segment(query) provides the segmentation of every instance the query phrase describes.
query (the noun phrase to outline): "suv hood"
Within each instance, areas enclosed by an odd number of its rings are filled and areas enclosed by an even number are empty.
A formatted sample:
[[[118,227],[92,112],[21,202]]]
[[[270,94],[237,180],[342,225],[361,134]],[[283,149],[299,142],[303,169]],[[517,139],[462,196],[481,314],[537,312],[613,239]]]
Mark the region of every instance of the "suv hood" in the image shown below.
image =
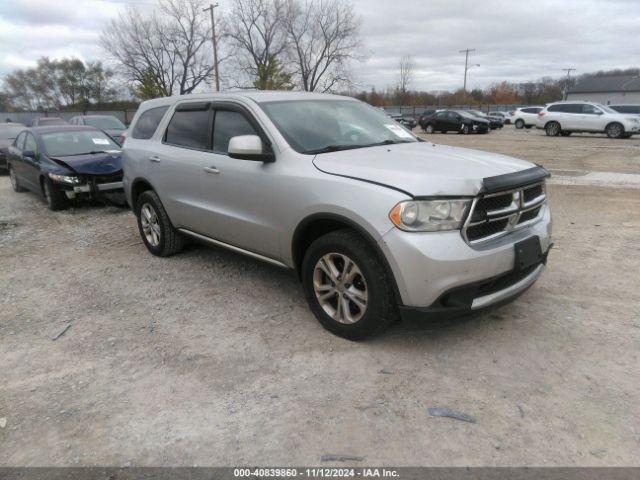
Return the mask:
[[[453,195],[474,196],[482,189],[484,178],[502,175],[528,169],[535,166],[531,163],[503,155],[468,149],[434,144],[427,142],[412,143],[348,150],[315,155],[313,163],[321,172],[379,184],[402,191],[412,196],[448,196]]]
[[[61,156],[53,158],[57,163],[73,171],[78,174],[98,175],[115,173],[122,170],[122,166],[121,153],[117,150],[112,153],[106,153],[71,156]]]

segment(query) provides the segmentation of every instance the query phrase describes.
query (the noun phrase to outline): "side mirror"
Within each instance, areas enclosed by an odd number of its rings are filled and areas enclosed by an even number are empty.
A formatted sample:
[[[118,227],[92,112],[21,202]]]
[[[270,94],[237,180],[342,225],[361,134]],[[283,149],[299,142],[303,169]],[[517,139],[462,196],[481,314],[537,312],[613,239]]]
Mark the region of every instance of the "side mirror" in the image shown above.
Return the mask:
[[[270,152],[265,152],[263,143],[260,137],[256,135],[242,135],[233,137],[230,139],[228,147],[228,153],[231,158],[246,160],[266,162],[274,162],[275,158],[274,154]]]
[[[23,157],[34,159],[36,158],[36,152],[32,150],[24,150],[22,153]]]

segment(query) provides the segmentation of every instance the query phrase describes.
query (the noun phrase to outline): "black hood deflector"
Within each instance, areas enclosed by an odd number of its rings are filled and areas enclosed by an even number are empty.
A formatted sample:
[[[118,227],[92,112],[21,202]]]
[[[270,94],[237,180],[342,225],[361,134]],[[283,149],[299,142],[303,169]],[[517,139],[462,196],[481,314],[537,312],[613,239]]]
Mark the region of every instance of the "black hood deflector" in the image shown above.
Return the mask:
[[[483,178],[483,193],[490,193],[513,189],[517,188],[521,186],[541,181],[550,176],[550,174],[543,166],[536,166],[526,170],[490,177]]]

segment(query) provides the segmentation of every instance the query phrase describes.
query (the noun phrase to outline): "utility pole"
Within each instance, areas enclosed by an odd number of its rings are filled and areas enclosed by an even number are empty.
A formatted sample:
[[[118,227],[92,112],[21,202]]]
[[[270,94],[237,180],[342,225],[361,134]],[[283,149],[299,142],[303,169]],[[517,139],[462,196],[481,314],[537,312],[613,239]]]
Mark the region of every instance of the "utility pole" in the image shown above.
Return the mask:
[[[211,20],[212,30],[212,39],[214,58],[215,79],[216,91],[220,91],[219,80],[218,60],[217,49],[217,43],[215,30],[214,9],[218,7],[218,3],[212,4],[207,8],[203,9],[203,12],[209,11]]]
[[[567,98],[567,92],[570,80],[570,76],[571,72],[577,70],[574,68],[565,68],[567,69],[562,69],[562,70],[567,72],[567,78],[565,84],[564,92],[563,96],[563,100],[566,100]]]
[[[466,96],[467,77],[468,67],[469,52],[475,52],[475,49],[463,49],[465,50],[460,50],[459,53],[465,53],[465,64],[464,79],[464,83],[463,90]]]

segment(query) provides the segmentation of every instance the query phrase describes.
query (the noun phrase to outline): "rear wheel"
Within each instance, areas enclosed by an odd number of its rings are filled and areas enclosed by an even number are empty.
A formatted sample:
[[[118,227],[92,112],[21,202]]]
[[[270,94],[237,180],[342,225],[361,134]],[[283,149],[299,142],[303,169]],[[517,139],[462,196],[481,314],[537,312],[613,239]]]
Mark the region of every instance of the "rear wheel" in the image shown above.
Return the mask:
[[[617,122],[615,122],[608,125],[607,126],[605,130],[606,133],[609,138],[620,138],[625,134],[623,125]]]
[[[18,179],[12,166],[8,166],[9,175],[12,187],[15,192],[24,192],[25,190],[20,184]]]
[[[554,121],[548,123],[545,127],[545,131],[547,136],[558,136],[561,132],[561,128],[559,123]]]
[[[336,335],[352,340],[360,340],[382,333],[397,317],[397,308],[394,300],[391,282],[381,262],[376,253],[361,236],[350,230],[338,230],[320,237],[311,244],[305,253],[302,265],[302,279],[306,297],[312,311],[323,327]]]
[[[55,185],[51,180],[45,178],[42,182],[42,187],[43,195],[47,203],[49,210],[56,211],[64,209],[68,206],[68,202],[63,192],[58,188]]]
[[[169,256],[177,253],[182,250],[184,243],[184,239],[177,230],[173,226],[158,196],[155,192],[149,190],[142,193],[138,198],[135,210],[138,222],[139,231],[145,245],[150,252],[157,256]]]
[[[515,123],[515,127],[518,129],[521,129],[525,127],[525,124],[523,120],[521,119],[517,119]]]

